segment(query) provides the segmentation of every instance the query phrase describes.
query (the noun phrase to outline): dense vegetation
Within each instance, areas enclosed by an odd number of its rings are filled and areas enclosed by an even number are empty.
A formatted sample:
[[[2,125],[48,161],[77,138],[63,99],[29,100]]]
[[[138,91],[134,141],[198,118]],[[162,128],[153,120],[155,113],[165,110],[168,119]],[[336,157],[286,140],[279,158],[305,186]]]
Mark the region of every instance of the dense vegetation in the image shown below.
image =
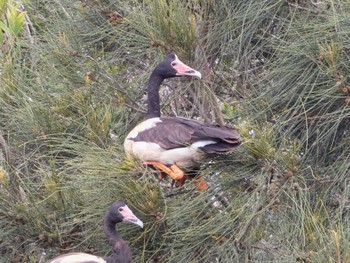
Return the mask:
[[[350,262],[350,256],[350,183],[350,2],[345,0],[296,1],[290,0],[263,1],[139,0],[24,1],[0,0],[0,262],[44,262],[58,254],[79,250],[103,256],[111,252],[101,230],[101,220],[107,206],[118,199],[125,199],[146,225],[143,231],[125,223],[117,229],[124,238],[130,242],[135,262]],[[208,191],[198,192],[190,181],[180,188],[169,188],[167,182],[159,182],[155,174],[138,163],[126,160],[122,146],[125,135],[142,117],[145,110],[145,87],[150,72],[169,50],[174,50],[183,61],[204,74],[203,81],[184,78],[167,81],[162,90],[163,114],[184,116],[237,126],[244,142],[237,151],[216,157],[202,164],[201,173],[209,183]]]

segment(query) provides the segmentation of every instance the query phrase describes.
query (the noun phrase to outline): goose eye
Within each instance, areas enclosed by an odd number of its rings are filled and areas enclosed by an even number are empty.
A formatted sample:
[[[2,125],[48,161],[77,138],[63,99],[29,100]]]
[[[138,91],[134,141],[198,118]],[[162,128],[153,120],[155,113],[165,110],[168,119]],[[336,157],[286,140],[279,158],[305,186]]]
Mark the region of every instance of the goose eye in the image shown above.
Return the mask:
[[[119,207],[121,208],[118,208],[118,211],[121,212],[123,211],[123,208]]]
[[[177,63],[176,62],[172,62],[171,65],[172,67],[173,65],[173,67],[177,65]]]

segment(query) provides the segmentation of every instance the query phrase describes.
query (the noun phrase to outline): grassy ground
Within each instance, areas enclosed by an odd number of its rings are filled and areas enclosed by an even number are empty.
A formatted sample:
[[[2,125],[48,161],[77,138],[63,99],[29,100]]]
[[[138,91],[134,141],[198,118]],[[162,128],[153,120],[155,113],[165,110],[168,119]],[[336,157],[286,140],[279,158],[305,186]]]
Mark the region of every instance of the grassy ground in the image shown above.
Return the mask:
[[[107,206],[118,199],[125,199],[145,224],[144,231],[125,224],[117,229],[124,238],[130,242],[135,262],[350,262],[349,226],[350,106],[350,5],[348,1],[219,1],[108,1],[34,1],[18,4],[12,0],[0,0],[0,247],[1,262],[43,262],[59,254],[71,251],[82,251],[105,256],[111,252],[101,230],[101,220]],[[126,133],[141,120],[145,109],[145,86],[150,72],[169,50],[174,50],[182,60],[203,73],[204,81],[186,79],[167,81],[162,90],[163,114],[200,118],[206,121],[236,125],[243,139],[243,144],[237,151],[216,157],[201,165],[201,173],[209,183],[209,190],[199,193],[190,181],[178,189],[165,187],[151,171],[138,164],[125,159],[122,144]]]

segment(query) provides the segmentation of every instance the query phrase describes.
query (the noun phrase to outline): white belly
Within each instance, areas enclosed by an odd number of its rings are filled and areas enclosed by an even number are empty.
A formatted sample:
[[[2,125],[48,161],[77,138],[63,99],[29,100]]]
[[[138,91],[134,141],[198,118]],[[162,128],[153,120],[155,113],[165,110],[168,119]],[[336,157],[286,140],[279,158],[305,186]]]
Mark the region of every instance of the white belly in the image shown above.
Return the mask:
[[[209,144],[216,142],[208,140],[196,142],[188,146],[184,147],[167,150],[161,148],[158,144],[149,142],[134,141],[127,138],[135,138],[139,132],[150,128],[155,127],[156,123],[162,121],[158,118],[153,118],[145,121],[138,125],[128,134],[124,143],[124,148],[126,153],[128,157],[135,157],[143,161],[157,161],[164,164],[176,164],[182,167],[191,166],[195,162],[199,160],[204,156],[199,147]]]
[[[199,160],[203,157],[203,153],[198,149],[197,143],[191,145],[191,146],[173,149],[167,150],[162,149],[159,145],[155,143],[141,142],[135,142],[131,140],[127,140],[129,142],[124,144],[125,149],[128,156],[134,156],[143,161],[157,161],[164,164],[176,164],[182,167],[191,166],[195,162]]]

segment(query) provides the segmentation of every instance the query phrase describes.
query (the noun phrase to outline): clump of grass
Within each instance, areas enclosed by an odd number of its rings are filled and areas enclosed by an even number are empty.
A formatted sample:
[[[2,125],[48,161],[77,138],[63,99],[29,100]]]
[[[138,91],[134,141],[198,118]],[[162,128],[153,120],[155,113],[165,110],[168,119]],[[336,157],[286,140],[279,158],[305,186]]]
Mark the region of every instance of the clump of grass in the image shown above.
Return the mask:
[[[190,5],[187,6],[184,2],[174,1],[145,1],[141,6],[135,2],[130,4],[135,7],[124,12],[124,15],[121,19],[120,23],[115,26],[111,32],[115,37],[111,40],[117,42],[122,48],[124,52],[130,51],[132,57],[136,53],[142,52],[152,47],[160,47],[167,52],[174,50],[182,57],[191,58],[191,51],[193,52],[196,42],[195,36],[196,26],[196,15],[190,11]],[[138,47],[133,49],[132,42],[138,42]]]
[[[77,250],[102,255],[111,253],[101,229],[101,221],[106,208],[117,199],[125,199],[145,223],[144,231],[125,225],[117,229],[123,237],[131,243],[135,262],[226,262],[250,260],[275,262],[286,261],[324,262],[325,261],[349,261],[348,238],[349,190],[347,186],[349,168],[348,91],[348,7],[343,3],[331,1],[332,8],[320,4],[286,1],[260,3],[256,1],[238,2],[227,1],[202,3],[194,1],[103,1],[70,2],[60,1],[27,4],[31,29],[18,34],[12,51],[11,64],[0,76],[0,150],[0,228],[1,256],[8,261],[40,261],[58,254]],[[244,141],[237,151],[207,160],[202,164],[200,173],[209,183],[209,191],[197,192],[191,181],[178,189],[166,187],[153,172],[142,165],[125,160],[122,145],[125,134],[140,118],[144,110],[143,91],[150,71],[169,49],[175,50],[184,61],[191,61],[208,71],[203,86],[185,80],[181,83],[185,91],[174,91],[180,82],[167,82],[164,88],[164,115],[199,116],[211,122],[209,105],[214,106],[217,119],[235,125]],[[179,101],[170,98],[172,92]]]
[[[271,86],[265,97],[270,103],[270,110],[275,112],[274,118],[278,118],[280,123],[285,123],[283,129],[292,136],[298,136],[306,148],[306,151],[318,159],[322,158],[326,161],[329,153],[333,151],[347,126],[346,117],[348,113],[348,108],[345,102],[346,96],[337,86],[346,86],[344,80],[339,82],[339,76],[347,75],[348,63],[348,54],[343,33],[348,31],[348,25],[345,13],[338,16],[339,23],[334,24],[334,13],[330,10],[329,17],[319,16],[314,18],[314,23],[301,24],[296,21],[289,29],[282,42],[281,48],[276,50],[276,59],[271,66]],[[333,30],[334,27],[340,28],[341,33]],[[334,32],[328,35],[324,32]],[[303,37],[299,37],[302,31]],[[280,88],[275,88],[277,84]]]
[[[16,60],[20,58],[20,54],[18,46],[22,44],[19,37],[21,32],[25,29],[26,11],[20,10],[20,5],[14,1],[8,0],[2,0],[0,3],[0,46],[0,60],[2,61],[1,74],[7,74],[11,72],[11,68],[15,66]]]

